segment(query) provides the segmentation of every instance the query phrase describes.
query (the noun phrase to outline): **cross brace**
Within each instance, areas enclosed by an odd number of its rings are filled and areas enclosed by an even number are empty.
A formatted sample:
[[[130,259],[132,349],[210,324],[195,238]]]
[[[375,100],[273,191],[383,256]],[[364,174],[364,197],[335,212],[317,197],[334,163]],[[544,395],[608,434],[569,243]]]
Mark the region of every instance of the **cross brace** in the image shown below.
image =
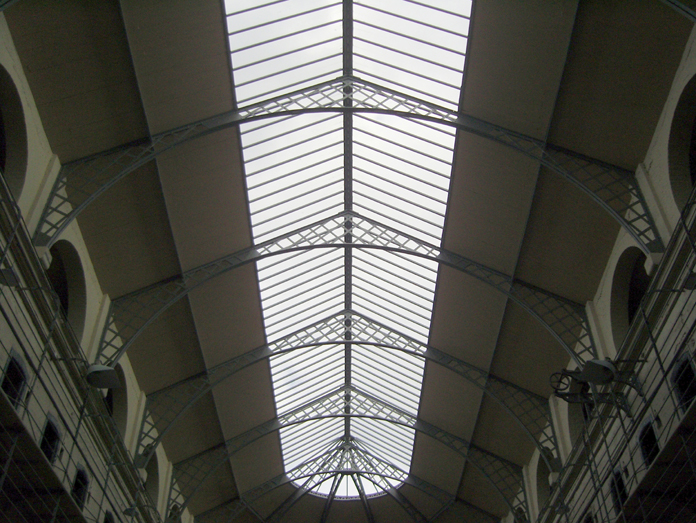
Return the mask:
[[[187,410],[216,386],[243,369],[264,359],[304,348],[342,343],[378,346],[401,351],[448,368],[481,389],[509,413],[530,437],[543,456],[547,454],[543,449],[556,449],[556,441],[553,433],[548,400],[434,348],[429,347],[360,314],[350,311],[343,311],[335,315],[234,358],[196,376],[181,381],[148,396],[137,447],[136,464],[143,469],[162,439]]]
[[[484,476],[504,500],[512,512],[519,508],[528,514],[521,467],[475,446],[463,439],[383,402],[352,387],[342,387],[332,393],[323,396],[237,436],[214,448],[175,464],[170,486],[167,513],[176,506],[181,513],[207,478],[233,455],[254,441],[281,428],[295,424],[319,419],[352,417],[369,418],[394,423],[411,428],[436,439],[461,455]],[[363,471],[368,475],[375,471]],[[350,389],[350,395],[345,394]]]
[[[268,518],[269,523],[279,522],[298,500],[325,481],[332,480],[332,487],[327,499],[324,514],[328,514],[327,508],[333,501],[340,482],[352,479],[355,483],[369,520],[372,516],[362,484],[363,477],[388,494],[400,483],[411,485],[433,498],[444,508],[452,503],[454,496],[422,479],[409,474],[378,458],[362,447],[357,441],[340,438],[336,447],[298,466],[287,474],[281,474],[243,495],[247,503],[257,500],[263,495],[280,486],[292,482],[300,486],[278,506]],[[418,522],[425,521],[420,512],[405,498],[394,498],[408,514]]]
[[[484,282],[505,295],[522,307],[548,330],[581,369],[585,360],[596,358],[597,354],[584,307],[544,290],[518,280],[479,263],[412,237],[350,211],[344,212],[258,245],[250,247],[191,270],[185,273],[116,299],[111,304],[108,318],[102,336],[97,360],[113,367],[141,332],[166,310],[191,291],[218,276],[243,265],[273,255],[303,250],[326,248],[375,249],[404,253],[429,259],[450,266]],[[348,235],[351,243],[345,243]]]
[[[635,239],[645,252],[661,252],[664,248],[641,191],[632,172],[580,154],[547,144],[542,141],[504,128],[491,123],[432,104],[351,76],[339,78],[158,134],[149,139],[138,141],[67,164],[60,171],[36,231],[35,242],[49,247],[85,207],[125,176],[157,157],[161,153],[188,141],[250,121],[312,112],[379,113],[435,122],[484,137],[511,148],[539,162],[578,187],[620,223]]]

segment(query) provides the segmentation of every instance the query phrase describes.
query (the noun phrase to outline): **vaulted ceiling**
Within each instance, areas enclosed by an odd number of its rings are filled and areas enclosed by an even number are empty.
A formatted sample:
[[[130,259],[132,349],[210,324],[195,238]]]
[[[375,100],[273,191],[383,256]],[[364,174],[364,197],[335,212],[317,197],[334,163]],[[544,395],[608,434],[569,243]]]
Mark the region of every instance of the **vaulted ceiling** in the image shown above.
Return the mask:
[[[188,292],[137,337],[127,352],[143,391],[150,396],[192,377],[219,372],[218,366],[330,317],[359,340],[406,348],[400,354],[420,354],[414,361],[382,347],[361,349],[327,321],[334,344],[270,359],[261,356],[212,388],[167,433],[162,442],[171,461],[179,465],[252,431],[325,393],[339,393],[320,408],[359,412],[417,427],[416,433],[385,429],[383,420],[327,421],[339,425],[321,444],[333,444],[334,455],[318,490],[332,493],[330,470],[363,471],[345,493],[356,497],[361,480],[374,485],[365,492],[390,491],[391,495],[332,502],[317,495],[295,496],[296,486],[287,482],[263,495],[252,490],[285,473],[280,432],[271,429],[230,456],[186,503],[193,514],[202,514],[245,496],[249,507],[239,521],[284,514],[283,521],[402,520],[411,508],[425,518],[455,519],[473,507],[499,519],[519,500],[503,498],[485,465],[492,459],[515,471],[528,462],[535,447],[533,441],[486,389],[518,387],[529,398],[548,398],[550,374],[567,365],[570,356],[553,336],[507,293],[491,284],[492,274],[508,276],[527,289],[539,289],[582,306],[593,297],[620,225],[597,203],[535,158],[465,127],[429,125],[439,146],[452,136],[449,194],[435,198],[445,205],[442,233],[421,235],[416,221],[394,222],[406,204],[381,217],[376,213],[397,190],[356,175],[354,188],[345,189],[348,158],[357,173],[371,170],[363,162],[383,159],[387,181],[408,185],[402,172],[416,177],[432,158],[424,125],[402,117],[343,111],[290,118],[290,127],[326,119],[328,141],[337,136],[340,194],[330,212],[294,219],[285,211],[272,219],[293,230],[338,213],[336,250],[316,249],[285,262],[301,269],[289,269],[273,257],[259,261],[264,250]],[[470,25],[461,17],[451,29],[467,37],[461,94],[448,110],[539,140],[634,172],[645,155],[692,26],[659,1],[635,3],[479,0],[473,3]],[[218,0],[130,0],[98,2],[22,0],[5,13],[52,148],[63,164],[237,109],[249,103],[234,82],[236,40],[229,40],[224,3]],[[158,154],[87,206],[77,219],[102,289],[114,300],[189,272],[289,231],[261,234],[254,209],[249,144],[255,136],[249,124],[221,129]],[[405,238],[390,236],[375,221],[415,238],[407,249],[434,243],[440,266],[391,253],[345,246],[349,218],[353,241],[403,249]],[[280,293],[275,301],[288,307],[280,327],[268,331],[274,293],[297,290],[297,279],[279,288],[263,275],[278,268],[290,278],[310,278],[318,288],[296,298]],[[408,481],[395,492],[379,478],[380,463],[404,467],[395,455],[409,438],[414,438]],[[347,69],[344,58],[354,45],[343,26],[337,33],[338,67],[332,77],[370,75],[371,68],[358,60]],[[264,132],[274,137],[260,160],[289,150],[292,134],[274,119]],[[420,97],[394,76],[363,79],[406,95],[399,107],[434,94],[430,85]],[[380,89],[343,83],[336,107],[371,102],[357,95]],[[418,382],[423,371],[421,398],[411,404],[391,390],[407,380]],[[364,7],[355,1],[354,30],[362,23],[380,27],[382,14]],[[302,460],[317,457],[317,433],[298,437]],[[303,316],[304,302],[335,296],[331,308]],[[413,286],[426,287],[430,271],[434,288],[432,315]],[[423,310],[424,331],[406,327],[413,301]],[[332,148],[324,143],[304,153],[327,164]],[[315,374],[299,399],[293,380],[307,372]],[[311,160],[304,159],[293,179],[305,181]],[[471,261],[489,276],[481,278],[461,268]],[[275,181],[269,190],[281,201],[286,182]],[[401,6],[403,17],[424,8],[416,2]],[[413,214],[422,219],[435,205],[418,204]],[[346,204],[352,194],[372,197],[354,205]],[[416,175],[404,167],[412,154]],[[303,353],[324,355],[305,363]],[[363,148],[346,154],[346,142]],[[289,151],[280,169],[298,155]],[[277,18],[288,2],[279,2]],[[334,8],[344,15],[346,2]]]

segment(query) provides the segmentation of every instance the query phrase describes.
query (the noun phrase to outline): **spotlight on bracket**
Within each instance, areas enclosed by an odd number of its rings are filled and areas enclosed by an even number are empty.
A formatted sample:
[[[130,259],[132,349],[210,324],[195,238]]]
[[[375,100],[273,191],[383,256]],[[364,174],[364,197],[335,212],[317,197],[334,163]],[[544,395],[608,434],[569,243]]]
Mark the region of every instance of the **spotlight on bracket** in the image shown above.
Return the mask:
[[[120,388],[121,384],[117,374],[116,369],[105,365],[97,364],[92,364],[87,370],[85,378],[88,383],[95,388],[106,389]]]

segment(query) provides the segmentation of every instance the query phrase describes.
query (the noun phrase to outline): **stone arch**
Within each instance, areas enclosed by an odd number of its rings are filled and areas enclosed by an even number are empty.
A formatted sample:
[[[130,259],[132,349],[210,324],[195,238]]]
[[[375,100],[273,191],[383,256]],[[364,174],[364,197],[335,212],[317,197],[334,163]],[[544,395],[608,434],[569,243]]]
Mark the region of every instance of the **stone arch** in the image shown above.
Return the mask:
[[[46,271],[47,276],[58,297],[59,303],[78,340],[80,340],[84,329],[86,312],[86,283],[81,259],[75,247],[68,240],[60,240],[51,247],[50,252],[52,259],[50,266]]]
[[[640,303],[646,292],[649,284],[649,277],[645,269],[646,256],[638,247],[630,246],[620,256],[614,270],[612,281],[610,302],[612,335],[615,347],[618,351],[633,321],[639,310]]]
[[[696,182],[696,75],[686,85],[681,94],[674,113],[670,130],[668,146],[669,179],[674,200],[679,210],[682,210]]]
[[[122,438],[125,438],[128,421],[128,394],[124,372],[119,363],[115,368],[121,387],[113,388],[109,388],[106,393],[104,399],[108,410]]]
[[[14,81],[8,71],[0,64],[0,169],[11,192],[16,200],[19,200],[23,189],[26,176],[28,153],[26,125],[24,112],[20,96]]]
[[[157,507],[159,502],[160,492],[160,480],[159,467],[160,461],[156,452],[145,467],[146,477],[144,486],[153,507]]]

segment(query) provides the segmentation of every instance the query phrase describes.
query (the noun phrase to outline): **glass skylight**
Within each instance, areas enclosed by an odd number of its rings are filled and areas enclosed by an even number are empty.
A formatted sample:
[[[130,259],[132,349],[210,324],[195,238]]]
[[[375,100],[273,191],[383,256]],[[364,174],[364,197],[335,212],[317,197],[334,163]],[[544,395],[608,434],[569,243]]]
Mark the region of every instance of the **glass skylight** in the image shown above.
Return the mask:
[[[318,105],[326,100],[309,98],[301,106],[315,110],[297,114],[282,114],[245,123],[240,126],[254,244],[270,241],[348,211],[423,242],[439,246],[445,217],[455,135],[454,129],[430,122],[400,117],[377,105],[376,111],[350,111],[349,89],[343,91],[349,98],[327,112]],[[348,2],[328,0],[225,1],[237,105],[241,108],[342,78],[356,78],[455,111],[459,103],[471,6],[469,1],[363,0]],[[424,366],[423,358],[374,345],[351,343],[351,324],[339,338],[312,339],[308,345],[270,359],[277,415],[287,423],[280,431],[285,472],[297,485],[315,494],[343,498],[380,494],[404,481],[410,469],[415,434],[413,427],[376,419],[365,410],[370,402],[409,421],[417,417]],[[430,260],[375,248],[360,248],[346,244],[289,252],[257,261],[257,267],[266,335],[269,342],[309,326],[322,319],[356,313],[421,342],[427,344],[438,265]]]

